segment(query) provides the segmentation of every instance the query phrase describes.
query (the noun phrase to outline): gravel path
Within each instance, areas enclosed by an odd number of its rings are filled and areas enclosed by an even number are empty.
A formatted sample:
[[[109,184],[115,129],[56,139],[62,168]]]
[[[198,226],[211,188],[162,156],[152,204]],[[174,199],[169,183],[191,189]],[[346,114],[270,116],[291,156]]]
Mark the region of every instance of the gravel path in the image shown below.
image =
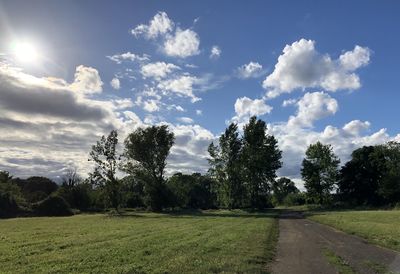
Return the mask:
[[[311,273],[315,274],[319,273],[328,274],[340,273],[338,265],[329,263],[328,258],[325,254],[328,251],[338,257],[343,264],[350,268],[356,273],[400,273],[400,254],[394,251],[369,244],[364,240],[358,237],[352,236],[336,230],[324,225],[313,222],[304,218],[300,212],[286,212],[280,215],[279,226],[280,232],[277,252],[276,261],[272,263],[269,270],[273,273],[286,274],[286,273],[307,274]]]

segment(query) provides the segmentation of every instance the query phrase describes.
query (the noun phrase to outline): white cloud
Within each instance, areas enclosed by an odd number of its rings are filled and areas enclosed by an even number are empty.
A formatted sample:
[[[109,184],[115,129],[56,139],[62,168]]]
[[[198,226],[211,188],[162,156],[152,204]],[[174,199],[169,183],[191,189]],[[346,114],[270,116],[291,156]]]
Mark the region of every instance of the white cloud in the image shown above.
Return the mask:
[[[154,63],[149,63],[141,67],[141,73],[145,78],[150,77],[154,78],[158,80],[165,77],[172,72],[180,69],[180,67],[170,63],[161,62],[158,62]]]
[[[284,100],[282,104],[283,107],[285,107],[296,104],[297,100],[295,99],[286,99],[288,100]]]
[[[352,51],[346,52],[340,56],[338,60],[332,60],[330,56],[321,54],[315,50],[315,41],[302,39],[290,45],[286,45],[283,51],[283,54],[279,56],[278,61],[273,72],[267,76],[263,83],[263,87],[267,90],[267,97],[272,98],[279,96],[282,93],[289,93],[296,89],[315,88],[321,88],[330,91],[335,91],[344,89],[353,90],[360,88],[361,84],[358,75],[353,71],[369,63],[370,49],[358,46]]]
[[[239,77],[244,79],[249,78],[255,78],[259,77],[264,73],[262,65],[257,62],[254,62],[252,61],[247,64],[243,65],[237,69],[237,72]]]
[[[214,45],[211,49],[210,55],[209,57],[213,59],[215,59],[219,58],[222,52],[220,48],[218,46]]]
[[[247,118],[255,115],[257,116],[266,114],[271,112],[273,108],[265,103],[262,99],[255,99],[253,100],[247,97],[243,97],[237,99],[234,106],[237,117],[238,118],[246,117]]]
[[[365,66],[369,63],[371,51],[367,48],[363,48],[363,47],[356,45],[353,51],[350,51],[346,52],[339,57],[340,63],[343,68],[349,71],[353,71],[361,67]]]
[[[169,56],[184,58],[191,56],[196,55],[200,53],[199,49],[200,41],[199,37],[196,32],[189,29],[183,30],[177,28],[174,35],[167,35],[164,45],[164,52]]]
[[[370,126],[370,122],[366,121],[363,122],[359,120],[353,120],[345,125],[343,128],[344,131],[350,134],[355,136],[359,136],[362,132],[362,131],[367,130]]]
[[[198,78],[197,78],[193,76],[184,75],[174,79],[169,79],[162,81],[158,84],[158,88],[159,88],[166,91],[170,91],[175,93],[179,96],[183,96],[190,97],[193,103],[202,100],[193,94],[193,86],[198,82]]]
[[[0,65],[0,133],[2,137],[0,141],[0,169],[9,171],[14,175],[24,177],[35,175],[47,176],[53,178],[61,174],[71,162],[78,166],[80,171],[85,177],[91,166],[87,159],[91,145],[97,141],[100,135],[108,133],[113,128],[119,129],[122,137],[124,132],[132,130],[141,124],[140,120],[129,119],[126,112],[119,111],[132,106],[132,101],[128,98],[119,98],[106,101],[91,99],[92,93],[87,91],[99,90],[97,69],[79,66],[76,75],[77,79],[71,85],[63,79],[48,77],[41,78],[25,73],[21,69]],[[81,86],[84,90],[77,90]],[[90,74],[95,77],[86,77]]]
[[[117,63],[117,64],[121,64],[124,61],[140,61],[138,62],[148,61],[150,56],[146,54],[143,54],[142,56],[132,53],[128,51],[128,52],[120,54],[116,54],[111,56],[107,56],[107,58]]]
[[[97,70],[91,67],[88,67],[81,65],[76,68],[76,69],[74,82],[70,85],[71,89],[81,92],[88,93],[98,93],[102,92],[102,87],[103,83]]]
[[[192,118],[188,117],[179,117],[175,119],[179,120],[178,121],[186,124],[190,124],[194,123],[194,120]]]
[[[159,111],[160,109],[159,104],[158,106],[159,102],[156,100],[148,100],[143,103],[143,109],[148,112],[152,112]]]
[[[167,13],[163,12],[158,12],[150,21],[148,25],[143,24],[139,25],[130,31],[135,36],[143,35],[148,39],[152,39],[156,38],[160,35],[166,34],[167,33],[173,30],[174,25],[173,21],[169,19]]]
[[[113,88],[117,90],[120,89],[120,80],[117,78],[113,78],[110,83],[110,84],[112,87]]]
[[[336,100],[332,98],[327,94],[323,92],[315,92],[311,93],[307,93],[297,102],[298,110],[296,116],[289,116],[288,126],[293,127],[312,127],[314,121],[318,120],[327,116],[332,115],[336,113],[338,109],[338,104]]]
[[[202,115],[202,110],[197,109],[196,112],[197,115],[200,116]]]

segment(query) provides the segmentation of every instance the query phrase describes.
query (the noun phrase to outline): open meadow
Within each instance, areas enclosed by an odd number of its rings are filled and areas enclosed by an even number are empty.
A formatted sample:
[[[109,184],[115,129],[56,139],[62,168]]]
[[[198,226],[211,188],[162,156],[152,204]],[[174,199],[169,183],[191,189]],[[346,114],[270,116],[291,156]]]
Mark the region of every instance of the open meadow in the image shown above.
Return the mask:
[[[89,215],[85,214],[67,217],[14,218],[0,221],[0,264],[2,273],[201,273],[260,273],[265,272],[267,262],[273,255],[278,233],[278,225],[275,212],[249,213],[242,211],[207,211],[184,214],[166,214],[129,212],[121,216],[111,216],[100,214]]]
[[[399,251],[400,251],[400,210],[366,210],[364,211],[338,211],[314,212],[309,218],[314,221],[322,223],[343,231],[347,233],[356,235],[366,239],[370,242],[379,245]]]

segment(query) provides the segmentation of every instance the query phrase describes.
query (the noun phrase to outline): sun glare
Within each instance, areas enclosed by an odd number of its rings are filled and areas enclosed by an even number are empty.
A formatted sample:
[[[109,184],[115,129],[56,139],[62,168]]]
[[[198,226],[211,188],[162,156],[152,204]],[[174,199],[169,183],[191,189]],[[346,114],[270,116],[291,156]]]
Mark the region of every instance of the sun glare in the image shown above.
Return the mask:
[[[17,42],[13,47],[14,54],[18,61],[30,63],[38,60],[39,55],[37,50],[34,44],[27,42]]]

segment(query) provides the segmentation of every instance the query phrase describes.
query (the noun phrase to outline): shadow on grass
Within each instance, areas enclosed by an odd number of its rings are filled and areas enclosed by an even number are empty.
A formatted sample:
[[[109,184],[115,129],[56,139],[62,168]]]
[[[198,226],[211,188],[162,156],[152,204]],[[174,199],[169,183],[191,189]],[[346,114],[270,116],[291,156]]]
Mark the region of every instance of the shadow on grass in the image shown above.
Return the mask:
[[[192,210],[170,211],[157,212],[141,211],[130,211],[122,212],[119,214],[107,215],[107,217],[114,218],[179,218],[201,218],[205,217],[226,218],[277,218],[282,211],[281,209],[272,209],[256,211],[252,210],[248,210],[242,209],[244,210]]]

